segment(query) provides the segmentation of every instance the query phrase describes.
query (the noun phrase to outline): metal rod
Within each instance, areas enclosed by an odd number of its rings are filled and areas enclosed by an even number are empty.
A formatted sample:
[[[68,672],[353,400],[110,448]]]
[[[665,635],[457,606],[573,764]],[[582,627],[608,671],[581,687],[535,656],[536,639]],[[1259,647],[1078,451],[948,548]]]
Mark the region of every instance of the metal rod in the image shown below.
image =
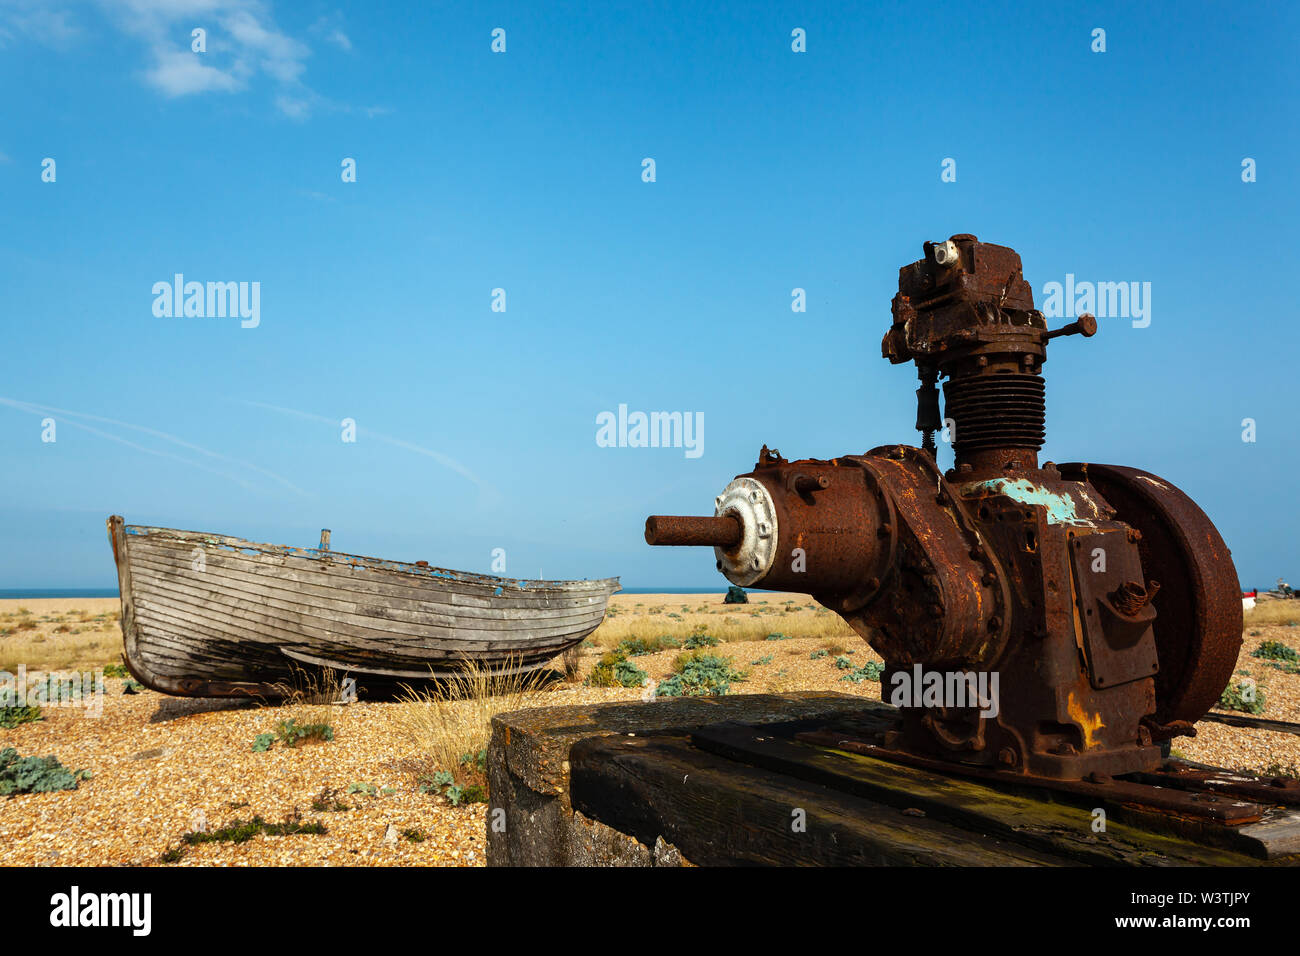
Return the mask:
[[[646,519],[645,538],[648,544],[662,546],[712,546],[730,550],[740,543],[743,531],[740,521],[732,515],[717,517],[656,515]]]

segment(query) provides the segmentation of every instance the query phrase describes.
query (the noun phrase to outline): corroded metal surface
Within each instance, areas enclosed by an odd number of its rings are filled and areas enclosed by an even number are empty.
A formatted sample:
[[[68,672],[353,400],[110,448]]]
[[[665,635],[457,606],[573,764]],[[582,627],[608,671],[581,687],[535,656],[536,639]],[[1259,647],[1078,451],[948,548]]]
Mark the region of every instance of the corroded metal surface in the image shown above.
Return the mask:
[[[995,772],[1060,780],[1151,770],[1160,763],[1159,741],[1188,732],[1226,685],[1240,644],[1241,608],[1232,560],[1209,519],[1175,487],[1145,472],[1120,467],[1038,464],[1046,419],[1042,370],[1049,341],[1098,331],[1091,315],[1049,331],[1013,250],[960,235],[941,243],[925,243],[925,258],[902,269],[882,352],[892,363],[915,362],[921,447],[883,446],[861,455],[790,461],[764,445],[754,471],[737,477],[718,500],[713,518],[651,518],[646,526],[649,543],[713,545],[720,569],[734,584],[807,593],[845,618],[886,660],[882,697],[930,673],[982,687],[999,686],[997,701],[918,695],[899,701],[901,720],[882,748]],[[935,464],[933,435],[948,420],[955,466],[943,475]],[[946,405],[940,417],[937,384],[942,378]]]
[[[1095,486],[1117,511],[1117,517],[1139,533],[1138,550],[1145,573],[1162,587],[1150,604],[1155,610],[1154,633],[1161,666],[1156,678],[1157,709],[1152,721],[1160,726],[1196,720],[1215,704],[1231,677],[1242,644],[1243,612],[1237,575],[1227,546],[1209,518],[1187,495],[1165,480],[1139,469],[1112,465],[1073,463],[1062,466],[1062,474]]]
[[[653,516],[647,519],[645,535],[648,544],[656,545],[691,546],[704,546],[732,548],[741,543],[742,525],[733,517]]]

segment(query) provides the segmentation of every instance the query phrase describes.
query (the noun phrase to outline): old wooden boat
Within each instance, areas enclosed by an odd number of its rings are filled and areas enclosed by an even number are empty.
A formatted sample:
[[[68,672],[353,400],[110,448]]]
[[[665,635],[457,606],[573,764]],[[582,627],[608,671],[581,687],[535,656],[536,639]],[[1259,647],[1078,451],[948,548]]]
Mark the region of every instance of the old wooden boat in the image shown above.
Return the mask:
[[[518,674],[536,670],[590,634],[602,622],[609,596],[620,589],[618,579],[560,581],[508,579],[330,551],[327,530],[316,550],[264,544],[227,536],[125,524],[123,517],[111,516],[107,523],[118,573],[126,664],[140,683],[164,693],[188,696],[278,696],[301,675],[327,668],[367,689],[445,678],[472,663],[494,672]]]

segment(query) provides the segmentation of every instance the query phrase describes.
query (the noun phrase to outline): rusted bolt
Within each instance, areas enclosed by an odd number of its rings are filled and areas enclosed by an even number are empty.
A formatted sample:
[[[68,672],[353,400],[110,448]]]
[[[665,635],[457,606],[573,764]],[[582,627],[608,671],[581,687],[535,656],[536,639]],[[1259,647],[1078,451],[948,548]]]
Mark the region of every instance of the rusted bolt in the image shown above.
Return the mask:
[[[998,762],[1005,766],[1014,766],[1017,761],[1016,751],[1009,747],[1005,747],[999,750],[998,757]]]

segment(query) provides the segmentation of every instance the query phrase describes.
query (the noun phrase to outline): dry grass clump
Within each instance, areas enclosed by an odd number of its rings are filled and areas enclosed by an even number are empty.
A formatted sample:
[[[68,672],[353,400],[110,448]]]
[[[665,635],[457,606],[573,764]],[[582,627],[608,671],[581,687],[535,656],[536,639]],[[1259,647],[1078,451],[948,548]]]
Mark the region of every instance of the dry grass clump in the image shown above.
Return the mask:
[[[427,756],[432,769],[455,774],[458,781],[466,774],[482,783],[486,782],[478,756],[487,747],[491,734],[491,720],[497,714],[544,705],[546,694],[544,687],[549,674],[544,670],[510,674],[493,670],[472,659],[467,659],[458,674],[440,680],[429,689],[417,691],[407,686],[400,700],[403,705],[396,715],[399,725],[415,742],[420,753]]]
[[[116,599],[86,599],[85,603],[104,610],[89,611],[83,606],[69,606],[77,599],[36,599],[32,603],[36,610],[8,601],[0,601],[0,670],[15,672],[20,665],[29,670],[84,670],[102,666],[116,660],[120,653],[121,643]]]
[[[600,649],[611,649],[627,641],[652,641],[666,637],[683,642],[702,627],[707,634],[722,643],[765,640],[769,635],[778,633],[806,638],[846,641],[855,646],[861,640],[843,619],[806,598],[801,601],[788,600],[782,595],[762,596],[751,595],[749,605],[698,604],[654,605],[627,613],[610,613],[590,638]],[[628,612],[627,604],[619,608],[610,611]]]
[[[117,659],[120,653],[120,641],[87,635],[60,636],[57,643],[39,632],[24,640],[0,639],[0,670],[16,671],[19,665],[25,666],[28,671],[41,670],[84,670],[102,666]]]
[[[338,705],[349,704],[356,699],[354,686],[346,675],[342,675],[328,667],[317,670],[309,670],[294,666],[292,671],[293,677],[291,681],[277,684],[283,696],[278,706],[292,715],[292,719],[303,725],[329,725],[336,714]]]
[[[561,658],[564,676],[567,682],[573,683],[579,680],[581,676],[582,651],[580,645],[575,645],[564,650]]]
[[[1275,599],[1257,603],[1255,608],[1245,611],[1244,616],[1244,627],[1279,625],[1300,627],[1300,599]]]

